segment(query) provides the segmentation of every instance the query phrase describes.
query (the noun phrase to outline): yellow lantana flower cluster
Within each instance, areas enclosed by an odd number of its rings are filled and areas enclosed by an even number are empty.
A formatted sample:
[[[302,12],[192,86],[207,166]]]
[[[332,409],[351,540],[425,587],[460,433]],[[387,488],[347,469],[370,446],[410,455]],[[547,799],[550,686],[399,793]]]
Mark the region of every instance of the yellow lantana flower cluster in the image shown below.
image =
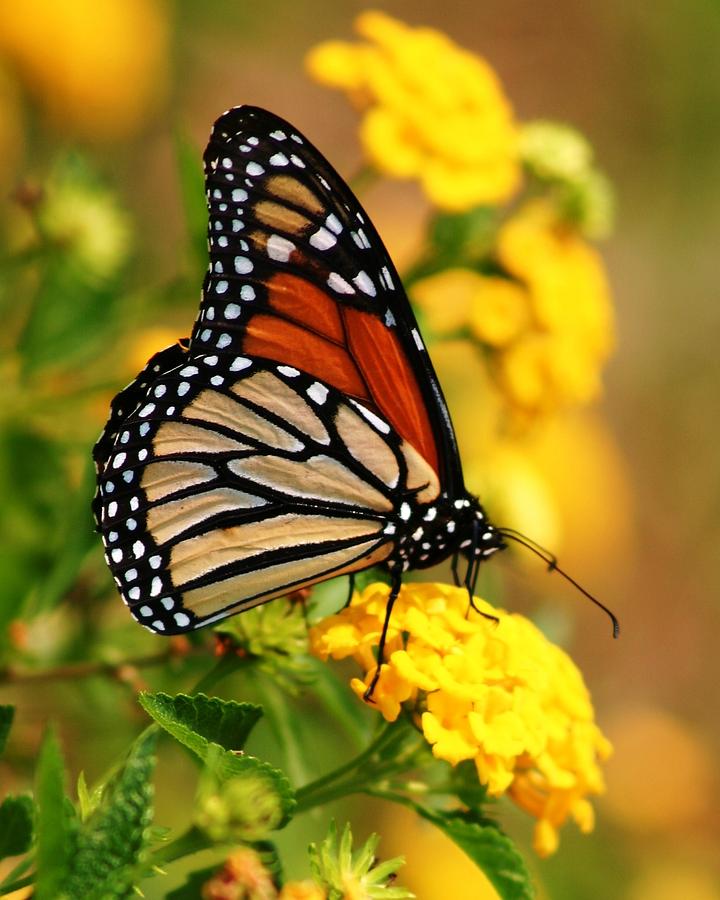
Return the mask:
[[[410,293],[425,315],[429,328],[439,336],[464,329],[485,349],[490,370],[512,410],[525,417],[548,413],[569,405],[591,402],[601,391],[600,372],[614,344],[613,310],[610,293],[600,255],[573,229],[561,221],[550,202],[539,200],[528,202],[498,230],[494,257],[503,275],[484,275],[469,269],[450,269],[417,282]]]
[[[356,31],[367,40],[356,44],[332,40],[316,46],[307,57],[309,74],[322,84],[344,90],[364,113],[359,136],[368,159],[379,171],[394,178],[418,178],[429,199],[442,210],[461,211],[483,204],[496,204],[508,200],[520,185],[519,138],[512,111],[494,71],[483,59],[459,47],[444,34],[429,28],[412,28],[382,12],[368,11],[356,18]]]
[[[474,761],[480,780],[494,797],[505,793],[537,819],[534,846],[539,855],[548,855],[557,848],[559,827],[571,816],[584,832],[593,829],[593,811],[586,797],[605,791],[599,763],[611,753],[611,746],[594,721],[594,712],[587,689],[571,658],[550,642],[524,617],[498,610],[479,599],[479,609],[499,619],[498,624],[470,609],[466,591],[444,584],[404,584],[392,614],[381,675],[371,699],[387,721],[395,721],[404,706],[410,709],[436,757],[455,765],[464,760]],[[321,622],[311,630],[312,651],[322,659],[352,657],[365,670],[365,678],[352,680],[353,691],[361,698],[377,669],[374,654],[382,628],[389,592],[387,585],[374,584],[354,596],[351,606]]]

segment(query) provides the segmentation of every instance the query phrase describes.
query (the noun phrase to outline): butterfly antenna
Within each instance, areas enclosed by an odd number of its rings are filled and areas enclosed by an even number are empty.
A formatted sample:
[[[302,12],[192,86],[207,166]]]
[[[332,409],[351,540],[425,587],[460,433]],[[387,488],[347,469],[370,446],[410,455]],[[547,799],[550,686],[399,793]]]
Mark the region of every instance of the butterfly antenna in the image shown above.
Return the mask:
[[[533,540],[511,528],[497,528],[498,533],[505,538],[521,545],[544,561],[547,565],[549,572],[556,572],[572,585],[582,594],[594,604],[606,613],[612,622],[613,638],[618,638],[620,631],[619,621],[613,612],[583,587],[571,576],[558,566],[556,556]]]

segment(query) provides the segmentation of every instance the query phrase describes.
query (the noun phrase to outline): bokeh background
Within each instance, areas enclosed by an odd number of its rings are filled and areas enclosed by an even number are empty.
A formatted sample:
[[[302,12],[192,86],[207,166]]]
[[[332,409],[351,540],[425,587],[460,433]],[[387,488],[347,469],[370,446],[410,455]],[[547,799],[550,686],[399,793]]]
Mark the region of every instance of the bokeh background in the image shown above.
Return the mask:
[[[533,478],[564,565],[619,613],[623,638],[613,643],[598,612],[528,561],[502,560],[506,604],[536,615],[550,635],[566,644],[592,690],[599,722],[616,746],[594,836],[580,837],[568,826],[556,857],[531,863],[545,898],[577,900],[611,896],[628,900],[720,900],[718,749],[720,500],[717,239],[720,229],[720,54],[720,6],[711,0],[589,4],[562,0],[487,0],[479,4],[401,0],[374,5],[408,22],[435,26],[492,63],[520,119],[550,118],[574,124],[588,136],[618,191],[616,232],[602,246],[616,303],[619,345],[606,373],[604,402],[549,425],[530,450]],[[277,0],[273,4],[144,0],[27,0],[0,10],[0,216],[2,220],[0,411],[0,574],[6,649],[31,661],[76,658],[81,641],[110,654],[159,646],[128,627],[125,643],[102,649],[104,627],[126,621],[110,599],[79,498],[87,481],[86,458],[114,390],[132,377],[152,351],[189,330],[197,304],[198,269],[186,231],[176,147],[199,153],[214,118],[227,107],[249,101],[291,118],[349,177],[360,165],[356,115],[342,97],[305,77],[302,60],[311,45],[331,37],[347,38],[362,4],[329,0]],[[15,788],[26,786],[42,729],[49,717],[59,720],[72,774],[99,775],[138,728],[127,686],[102,681],[10,684],[5,677],[0,700],[21,706],[10,755],[0,766],[0,779]],[[391,808],[358,803],[352,812],[357,832],[379,830],[385,854],[403,853],[409,862],[400,877],[424,900],[470,898],[494,896],[470,864],[434,832]],[[52,269],[30,312],[17,303],[39,275],[25,266],[26,235],[46,185],[57,185],[57,204],[37,226],[47,234],[77,224],[88,290],[62,298],[70,317],[52,313],[66,274]],[[401,271],[416,253],[429,209],[415,185],[380,182],[362,196]],[[482,404],[465,363],[438,347],[436,360],[469,455]],[[157,821],[172,825],[192,772],[179,752],[159,774]],[[500,817],[525,849],[531,825],[502,806]],[[324,742],[309,726],[308,741]],[[22,601],[25,624],[14,614]],[[80,559],[87,573],[76,581]]]

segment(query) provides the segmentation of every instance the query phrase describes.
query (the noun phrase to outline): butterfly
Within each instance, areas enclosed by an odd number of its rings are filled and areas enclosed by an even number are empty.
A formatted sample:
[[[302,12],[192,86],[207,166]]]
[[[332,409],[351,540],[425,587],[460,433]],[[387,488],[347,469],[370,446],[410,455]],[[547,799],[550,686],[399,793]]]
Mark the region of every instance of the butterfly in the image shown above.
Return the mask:
[[[202,627],[303,587],[375,566],[385,567],[392,583],[388,617],[404,573],[452,558],[456,574],[460,555],[468,561],[463,583],[472,591],[480,562],[505,546],[502,533],[490,523],[479,501],[466,490],[454,431],[444,397],[400,278],[374,226],[343,179],[317,149],[288,122],[262,109],[244,105],[224,113],[215,124],[204,157],[209,223],[209,267],[192,336],[161,351],[113,401],[109,420],[93,451],[99,482],[93,508],[110,569],[123,599],[137,621],[157,633],[171,635]]]

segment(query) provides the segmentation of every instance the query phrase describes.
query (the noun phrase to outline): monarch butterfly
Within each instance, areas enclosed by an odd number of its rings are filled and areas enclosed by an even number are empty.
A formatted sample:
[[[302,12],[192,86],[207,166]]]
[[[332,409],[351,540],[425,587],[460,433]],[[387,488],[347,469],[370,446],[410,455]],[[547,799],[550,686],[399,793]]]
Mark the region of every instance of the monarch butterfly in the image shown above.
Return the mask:
[[[467,492],[449,412],[401,281],[375,228],[345,182],[311,143],[286,121],[262,109],[244,106],[226,111],[215,124],[204,156],[209,222],[209,267],[192,336],[157,353],[137,378],[114,399],[108,424],[93,450],[99,479],[94,511],[111,572],[133,617],[153,631],[169,635],[198,628],[305,586],[380,564],[388,570],[392,582],[388,618],[405,570],[428,567],[450,557],[466,556],[465,585],[472,591],[480,562],[505,546],[504,538],[515,534],[492,526],[478,500]]]

